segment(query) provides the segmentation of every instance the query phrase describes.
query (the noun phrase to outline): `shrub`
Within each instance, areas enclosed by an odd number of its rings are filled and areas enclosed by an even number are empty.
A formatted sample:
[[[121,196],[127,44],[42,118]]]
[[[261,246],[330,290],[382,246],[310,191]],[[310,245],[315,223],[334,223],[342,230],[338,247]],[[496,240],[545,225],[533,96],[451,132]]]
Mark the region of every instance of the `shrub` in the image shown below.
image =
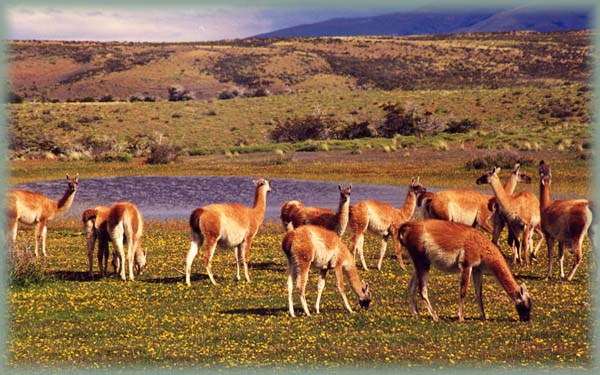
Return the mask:
[[[167,164],[176,161],[179,156],[180,150],[179,148],[164,144],[155,144],[151,147],[149,156],[145,162],[149,164]]]
[[[108,151],[110,152],[104,152],[100,154],[96,154],[94,157],[94,161],[99,162],[127,162],[131,161],[132,157],[131,153],[125,152]]]
[[[480,128],[480,124],[476,121],[468,119],[463,119],[459,121],[452,120],[447,123],[446,128],[444,132],[452,134],[461,133],[467,133],[472,130],[476,130]]]
[[[478,169],[490,169],[495,166],[507,169],[512,169],[515,163],[519,163],[523,166],[532,165],[533,161],[531,158],[522,156],[518,152],[510,150],[504,150],[496,152],[489,153],[481,157],[475,158],[467,162],[466,166],[469,168]]]
[[[337,132],[336,137],[342,139],[352,139],[373,137],[377,135],[377,131],[368,121],[358,122],[354,122],[349,124],[341,129]]]
[[[169,101],[185,101],[193,99],[192,95],[189,91],[184,89],[182,86],[178,85],[173,85],[168,88],[168,95]]]
[[[144,98],[145,103],[146,102],[154,102],[157,100],[154,97],[146,96]]]
[[[235,91],[225,90],[218,94],[218,99],[225,100],[232,99],[238,96],[238,95]]]
[[[102,102],[114,102],[115,100],[112,95],[104,95],[97,101]]]
[[[95,98],[91,97],[92,96],[88,96],[84,97],[78,100],[80,102],[95,102]]]
[[[11,285],[16,286],[26,286],[43,282],[49,279],[49,275],[46,271],[46,262],[38,262],[29,244],[15,244],[13,248],[9,253],[8,261],[9,263],[9,280]]]
[[[22,96],[17,93],[16,93],[11,90],[9,90],[7,94],[8,103],[18,104],[23,103],[24,100]]]
[[[393,104],[387,104],[383,106],[384,111],[386,112],[384,121],[377,130],[380,135],[387,138],[392,138],[395,134],[406,135],[413,135],[418,134],[417,123],[420,119],[414,109],[408,111],[405,107],[401,106],[397,103]]]
[[[278,122],[275,127],[270,133],[270,138],[276,142],[289,142],[302,141],[310,139],[319,140],[324,140],[329,138],[335,131],[338,123],[332,118],[326,118],[320,115],[309,115],[304,117],[299,117],[289,118],[282,122]]]

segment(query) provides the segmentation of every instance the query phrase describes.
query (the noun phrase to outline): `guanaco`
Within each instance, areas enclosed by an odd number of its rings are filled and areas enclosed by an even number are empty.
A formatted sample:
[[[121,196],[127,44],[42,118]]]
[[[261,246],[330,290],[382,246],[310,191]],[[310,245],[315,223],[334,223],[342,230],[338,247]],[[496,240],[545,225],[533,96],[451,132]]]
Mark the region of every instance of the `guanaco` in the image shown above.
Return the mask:
[[[141,239],[143,232],[143,219],[141,214],[137,207],[132,202],[117,202],[111,206],[107,220],[107,229],[115,250],[118,254],[118,261],[114,265],[123,281],[127,280],[124,266],[128,265],[129,280],[134,280],[134,268],[136,274],[141,274],[146,264],[147,253],[141,246]],[[127,262],[125,261],[124,244],[125,238],[127,242]]]
[[[340,196],[337,213],[328,208],[314,207],[306,207],[302,202],[295,200],[286,202],[282,205],[280,217],[285,230],[291,230],[305,224],[311,224],[321,226],[336,232],[340,237],[343,236],[349,221],[350,197],[352,185],[346,187],[338,186]]]
[[[539,164],[540,182],[540,201],[541,223],[548,249],[548,263],[546,279],[550,279],[552,271],[552,261],[554,249],[554,243],[558,241],[558,256],[560,267],[560,277],[565,278],[563,265],[565,245],[570,246],[571,251],[574,256],[573,265],[566,279],[571,281],[583,257],[582,252],[582,244],[587,232],[590,238],[594,236],[590,232],[593,216],[589,201],[585,199],[551,200],[551,186],[552,178],[550,166],[542,160]]]
[[[500,181],[498,174],[500,171],[500,167],[494,167],[491,171],[485,174],[476,180],[476,184],[490,184],[494,192],[497,203],[503,219],[506,221],[514,237],[518,238],[519,234],[523,236],[518,248],[513,241],[513,263],[522,262],[523,256],[521,253],[521,247],[524,247],[524,255],[526,267],[530,265],[530,250],[532,247],[534,228],[539,225],[540,219],[539,200],[535,195],[527,191],[524,191],[514,195],[507,194]],[[497,242],[497,233],[494,233],[494,237]]]
[[[482,321],[486,319],[483,303],[482,290],[483,272],[488,271],[492,273],[508,295],[514,301],[520,321],[529,321],[532,307],[532,300],[524,284],[518,285],[513,276],[499,248],[491,242],[485,234],[467,225],[442,220],[430,219],[422,221],[408,222],[401,226],[398,232],[399,240],[408,250],[414,266],[414,271],[409,282],[408,293],[413,314],[418,318],[418,311],[415,293],[419,293],[434,321],[439,319],[429,300],[427,290],[427,282],[431,265],[445,272],[460,272],[460,285],[458,317],[460,321],[464,321],[464,303],[470,278],[473,276],[473,281]]]
[[[52,200],[42,194],[25,190],[12,190],[8,192],[6,206],[7,221],[13,245],[16,241],[19,222],[30,225],[36,224],[35,237],[35,256],[38,256],[39,243],[41,239],[42,255],[47,256],[46,248],[47,226],[47,222],[53,219],[58,215],[67,211],[73,202],[78,185],[78,174],[74,179],[66,175],[67,187],[63,196],[58,200]]]
[[[290,316],[295,317],[292,294],[295,284],[300,296],[301,303],[306,315],[310,316],[310,312],[306,302],[305,289],[311,265],[319,270],[319,275],[317,297],[315,307],[316,313],[320,313],[320,301],[325,282],[325,278],[329,269],[334,269],[338,289],[342,297],[345,308],[350,312],[352,311],[344,292],[344,275],[348,280],[350,286],[359,298],[359,303],[362,308],[368,309],[371,299],[371,295],[368,284],[362,282],[359,278],[354,259],[346,246],[336,233],[320,226],[310,225],[304,225],[294,230],[286,232],[282,242],[282,249],[288,259],[288,302]]]
[[[389,204],[374,200],[363,201],[350,207],[350,226],[353,231],[353,236],[351,248],[355,257],[358,252],[364,270],[368,270],[363,253],[364,241],[364,236],[367,231],[381,237],[379,257],[376,269],[381,270],[383,260],[386,251],[388,238],[392,236],[393,241],[400,266],[404,271],[406,268],[402,256],[402,250],[395,234],[397,230],[400,226],[411,218],[415,210],[417,199],[420,195],[426,192],[426,188],[422,185],[417,176],[417,179],[412,178],[409,186],[404,205],[399,208],[395,208]]]
[[[211,270],[211,263],[217,244],[224,247],[235,247],[237,274],[237,280],[240,280],[240,260],[243,264],[246,282],[250,282],[248,270],[248,261],[251,244],[263,220],[266,207],[266,197],[271,188],[268,180],[264,179],[254,180],[255,187],[254,203],[253,207],[248,207],[235,203],[213,204],[196,209],[191,213],[189,221],[191,236],[190,248],[187,254],[185,270],[185,283],[191,286],[190,277],[192,264],[200,246],[206,241],[204,263],[210,280],[213,285],[217,285]]]

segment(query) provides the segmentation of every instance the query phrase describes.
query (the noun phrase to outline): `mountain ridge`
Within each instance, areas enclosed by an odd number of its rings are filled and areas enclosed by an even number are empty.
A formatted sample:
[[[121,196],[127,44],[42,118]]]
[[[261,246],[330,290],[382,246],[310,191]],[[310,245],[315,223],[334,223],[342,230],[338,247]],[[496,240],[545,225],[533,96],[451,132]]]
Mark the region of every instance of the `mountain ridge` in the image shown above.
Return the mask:
[[[389,35],[396,36],[477,32],[515,31],[519,30],[536,31],[558,31],[586,29],[591,27],[592,9],[584,6],[572,7],[542,7],[526,5],[521,5],[516,7],[506,8],[479,7],[466,10],[455,8],[443,8],[425,7],[406,12],[395,12],[365,17],[349,17],[335,18],[315,23],[298,25],[252,36],[256,38],[287,37],[303,37]]]

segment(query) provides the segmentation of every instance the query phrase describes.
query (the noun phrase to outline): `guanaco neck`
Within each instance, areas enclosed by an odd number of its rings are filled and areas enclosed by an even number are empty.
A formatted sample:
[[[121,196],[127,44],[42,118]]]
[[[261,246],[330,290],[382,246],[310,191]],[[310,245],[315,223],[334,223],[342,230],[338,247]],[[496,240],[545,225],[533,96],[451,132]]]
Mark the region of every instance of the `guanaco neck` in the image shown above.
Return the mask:
[[[56,213],[60,213],[68,210],[73,202],[76,190],[70,191],[67,189],[64,194],[62,198],[57,201],[53,201],[56,205],[55,207],[55,211]]]
[[[417,198],[416,194],[413,190],[409,189],[404,204],[400,209],[401,214],[406,217],[401,219],[405,220],[411,217],[414,212],[416,208]]]
[[[512,195],[514,192],[516,188],[518,181],[517,175],[515,173],[511,173],[507,179],[504,185],[504,189],[507,194]]]
[[[337,222],[336,226],[335,231],[339,237],[342,237],[345,231],[348,224],[350,211],[350,202],[349,198],[345,199],[343,195],[340,195],[340,199],[337,213],[336,214],[336,222]]]
[[[351,288],[357,296],[361,299],[365,299],[365,294],[363,291],[363,285],[360,279],[355,265],[349,262],[347,266],[343,267],[343,272],[346,277]]]
[[[550,181],[548,184],[544,184],[542,179],[540,179],[540,207],[541,211],[543,210],[552,204]]]
[[[502,207],[506,208],[509,204],[509,196],[504,189],[504,188],[501,184],[498,177],[494,174],[491,178],[490,183],[491,186],[497,199],[498,204]]]
[[[490,249],[487,251],[482,251],[482,260],[490,271],[493,273],[499,283],[510,298],[514,301],[516,300],[519,294],[519,286],[512,274],[508,265],[497,247],[494,249]],[[488,246],[497,246],[492,244],[491,244]]]
[[[257,218],[257,222],[262,222],[264,215],[266,207],[266,199],[267,191],[265,185],[261,185],[256,188],[255,193],[255,197],[254,201],[253,210],[255,213],[254,217]]]

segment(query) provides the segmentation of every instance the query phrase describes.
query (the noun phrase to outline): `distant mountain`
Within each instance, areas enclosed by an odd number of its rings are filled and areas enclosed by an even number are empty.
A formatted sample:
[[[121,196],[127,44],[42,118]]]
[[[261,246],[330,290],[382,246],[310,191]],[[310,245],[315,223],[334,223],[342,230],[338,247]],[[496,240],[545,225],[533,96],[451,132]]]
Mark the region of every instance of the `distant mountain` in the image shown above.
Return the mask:
[[[462,32],[483,32],[522,30],[537,31],[553,31],[576,30],[590,28],[593,9],[580,7],[541,8],[534,6],[521,6],[513,8],[477,8],[469,10],[464,10],[456,8],[438,9],[430,7],[422,8],[412,11],[386,14],[377,16],[350,18],[336,18],[316,23],[295,26],[257,35],[258,38],[283,37],[355,36],[364,35],[401,35],[440,34]]]

